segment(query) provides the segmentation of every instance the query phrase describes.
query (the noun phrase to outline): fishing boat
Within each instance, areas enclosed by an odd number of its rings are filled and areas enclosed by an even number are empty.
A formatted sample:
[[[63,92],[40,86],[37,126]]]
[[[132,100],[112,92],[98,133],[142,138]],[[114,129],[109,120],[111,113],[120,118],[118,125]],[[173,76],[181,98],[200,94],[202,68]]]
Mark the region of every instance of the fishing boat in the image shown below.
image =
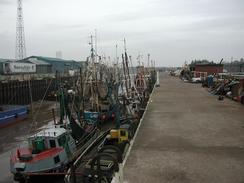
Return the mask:
[[[0,106],[0,128],[2,128],[15,123],[20,121],[26,118],[27,116],[27,107],[25,106],[19,106],[7,105],[4,105]]]
[[[90,44],[91,48],[91,53],[87,60],[87,69],[81,74],[80,83],[84,83],[80,93],[83,99],[83,103],[82,108],[84,119],[92,123],[97,122],[100,124],[115,120],[116,110],[114,98],[114,94],[117,92],[114,86],[114,77],[115,77],[112,73],[113,68],[112,68],[107,65],[102,63],[101,59],[96,52],[93,45],[93,36],[91,36]]]
[[[60,118],[57,123],[54,117],[54,125],[48,128],[49,129],[44,129],[35,134],[31,135],[27,138],[28,144],[24,147],[18,148],[11,154],[10,159],[10,170],[14,176],[14,180],[19,181],[24,181],[36,175],[43,175],[44,173],[63,172],[69,167],[70,163],[72,163],[98,135],[99,131],[96,125],[87,123],[76,111],[72,112],[73,105],[70,106],[70,99],[71,101],[75,98],[73,92],[66,92],[70,90],[64,87],[60,87],[59,95],[60,111]]]

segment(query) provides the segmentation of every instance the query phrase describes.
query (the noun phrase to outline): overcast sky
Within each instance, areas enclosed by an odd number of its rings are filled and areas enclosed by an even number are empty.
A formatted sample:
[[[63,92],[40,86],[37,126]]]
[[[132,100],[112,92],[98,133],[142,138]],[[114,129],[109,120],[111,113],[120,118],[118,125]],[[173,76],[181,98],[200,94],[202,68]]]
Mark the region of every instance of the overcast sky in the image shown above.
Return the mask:
[[[156,60],[156,65],[167,66],[174,66],[181,65],[186,61],[194,59],[206,59],[218,61],[222,58],[229,62],[232,56],[235,60],[244,57],[244,0],[133,0],[23,0],[24,19],[27,56],[36,55],[55,57],[56,51],[61,50],[65,59],[69,59],[84,60],[89,54],[88,36],[97,28],[98,40],[98,53],[115,58],[115,45],[118,44],[120,54],[122,53],[123,45],[122,39],[126,37],[128,52],[136,64],[136,58],[139,53],[143,54],[144,61],[146,64],[147,53],[151,53],[151,58]],[[15,47],[16,13],[17,0],[0,0],[0,58],[15,58]]]

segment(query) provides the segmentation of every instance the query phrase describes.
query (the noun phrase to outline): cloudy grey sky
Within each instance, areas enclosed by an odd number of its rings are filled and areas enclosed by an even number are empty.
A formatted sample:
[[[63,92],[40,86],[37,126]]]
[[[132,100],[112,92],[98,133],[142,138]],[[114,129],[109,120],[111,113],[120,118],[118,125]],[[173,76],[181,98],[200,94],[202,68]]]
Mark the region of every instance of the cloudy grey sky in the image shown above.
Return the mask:
[[[235,60],[244,57],[244,0],[23,0],[24,20],[27,52],[27,56],[36,55],[48,56],[55,57],[56,50],[61,50],[65,59],[71,59],[84,60],[89,54],[88,36],[97,28],[98,36],[98,53],[113,57],[115,56],[115,45],[118,44],[120,54],[123,48],[122,40],[125,36],[127,42],[128,51],[136,63],[136,58],[139,52],[144,55],[144,62],[146,62],[146,56],[149,52],[152,58],[156,60],[156,65],[167,66],[172,66],[181,65],[185,60],[200,59],[206,59],[218,61],[222,58],[229,62],[232,56]],[[0,0],[0,58],[14,58],[15,52],[16,0]]]

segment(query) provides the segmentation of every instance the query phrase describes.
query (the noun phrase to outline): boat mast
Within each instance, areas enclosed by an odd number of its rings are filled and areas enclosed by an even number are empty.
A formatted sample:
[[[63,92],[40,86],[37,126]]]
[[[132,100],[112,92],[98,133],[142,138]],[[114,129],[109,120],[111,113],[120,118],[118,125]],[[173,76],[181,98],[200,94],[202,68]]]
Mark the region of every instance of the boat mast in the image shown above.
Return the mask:
[[[119,80],[119,63],[118,50],[118,46],[116,43],[116,61],[115,59],[116,63],[115,66],[116,64],[115,71],[114,80],[118,82]]]
[[[133,80],[134,82],[135,80],[135,72],[132,61],[132,56],[129,56],[130,63],[132,68]]]
[[[129,84],[129,89],[131,89],[131,80],[129,70],[129,64],[127,52],[126,43],[126,41],[124,37],[124,42],[125,56],[125,60],[126,70],[128,78]]]
[[[83,75],[82,68],[80,68],[80,85],[81,95],[82,97],[81,98],[82,102],[81,100],[82,104],[82,110],[81,113],[82,111],[82,116],[84,116],[85,103],[84,100],[84,88],[85,82],[83,82]]]
[[[118,53],[118,45],[116,43],[116,64],[118,65],[119,60]]]
[[[98,91],[98,71],[99,73],[99,79],[102,79],[102,74],[100,70],[101,65],[100,64],[98,59],[97,48],[97,29],[95,29],[95,71],[94,69],[95,75],[95,86],[96,90],[95,95],[96,107],[96,111],[100,110],[99,109],[99,108],[98,105],[99,107]]]
[[[147,65],[148,75],[150,72],[150,54],[148,52],[148,61]]]
[[[97,64],[97,55],[98,57],[97,52],[97,30],[95,28],[95,61]]]
[[[92,108],[93,110],[97,111],[98,107],[98,102],[97,85],[97,72],[96,63],[97,65],[96,58],[98,56],[94,55],[96,54],[96,50],[94,50],[93,41],[93,37],[91,34],[91,43],[90,41],[91,49],[91,82],[90,80],[91,84],[91,96],[92,104],[91,102]],[[89,67],[88,69],[90,69]]]
[[[122,60],[123,66],[124,76],[126,91],[128,97],[128,89],[127,80],[127,76],[126,72],[125,63],[124,54],[122,54]]]

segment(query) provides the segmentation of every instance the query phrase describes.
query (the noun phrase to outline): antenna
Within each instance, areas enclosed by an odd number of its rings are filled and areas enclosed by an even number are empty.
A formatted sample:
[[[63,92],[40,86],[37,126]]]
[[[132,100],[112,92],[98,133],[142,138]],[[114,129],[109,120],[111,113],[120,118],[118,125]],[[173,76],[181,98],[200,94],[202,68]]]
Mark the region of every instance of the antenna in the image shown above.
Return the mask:
[[[118,57],[118,45],[116,43],[116,64],[118,65],[119,58]]]
[[[89,43],[91,46],[91,51],[90,49],[91,53],[91,59],[93,64],[94,62],[94,52],[93,41],[93,37],[91,34],[90,38],[90,42]]]
[[[150,54],[148,52],[148,62],[147,66],[149,69],[150,65]]]
[[[137,58],[139,66],[141,66],[141,58],[143,58],[143,56],[144,55],[140,54],[140,51]]]
[[[18,4],[17,10],[17,14],[16,31],[16,43],[15,58],[18,60],[22,59],[26,57],[26,53],[25,40],[24,28],[23,15],[22,0],[17,0],[17,6]]]
[[[124,37],[124,46],[125,52],[127,52],[126,43],[126,39]]]
[[[98,57],[97,52],[97,29],[95,29],[95,61],[97,64],[97,55]]]

